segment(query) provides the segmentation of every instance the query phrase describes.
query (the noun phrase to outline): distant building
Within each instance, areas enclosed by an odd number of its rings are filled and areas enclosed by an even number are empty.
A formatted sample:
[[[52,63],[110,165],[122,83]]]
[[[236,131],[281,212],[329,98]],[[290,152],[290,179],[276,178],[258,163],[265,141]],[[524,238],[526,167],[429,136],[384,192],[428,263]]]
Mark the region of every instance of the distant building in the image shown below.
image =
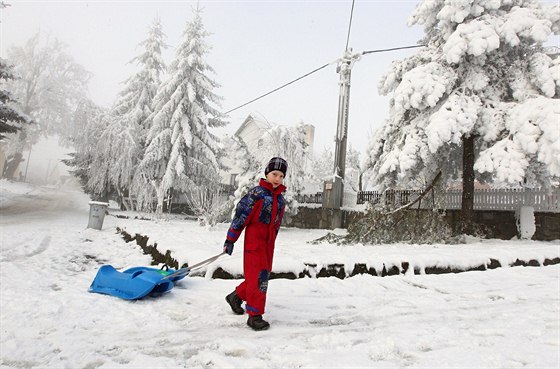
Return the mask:
[[[245,142],[250,152],[257,153],[264,140],[263,138],[269,130],[278,125],[250,114],[244,121],[234,135]],[[307,144],[307,152],[312,154],[314,145],[314,137],[315,127],[310,124],[304,124],[306,135],[305,140]]]
[[[263,142],[263,138],[267,132],[269,130],[273,128],[274,124],[262,119],[249,115],[244,121],[239,128],[233,135],[242,140],[247,146],[249,151],[253,153],[257,152]]]

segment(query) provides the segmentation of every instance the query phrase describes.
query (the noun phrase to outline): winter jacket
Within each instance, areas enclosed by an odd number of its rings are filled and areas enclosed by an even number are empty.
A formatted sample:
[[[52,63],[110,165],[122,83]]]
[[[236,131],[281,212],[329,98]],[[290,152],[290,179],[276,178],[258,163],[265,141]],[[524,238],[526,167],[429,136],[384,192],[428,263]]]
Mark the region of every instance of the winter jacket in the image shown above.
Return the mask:
[[[274,247],[274,243],[283,217],[285,206],[285,200],[282,194],[286,189],[285,185],[281,185],[274,189],[271,184],[263,179],[261,179],[259,185],[250,190],[237,204],[235,215],[227,234],[227,239],[232,242],[236,242],[244,228],[248,228],[245,231],[245,247],[255,248],[261,245],[268,245]],[[274,216],[274,222],[270,221]]]

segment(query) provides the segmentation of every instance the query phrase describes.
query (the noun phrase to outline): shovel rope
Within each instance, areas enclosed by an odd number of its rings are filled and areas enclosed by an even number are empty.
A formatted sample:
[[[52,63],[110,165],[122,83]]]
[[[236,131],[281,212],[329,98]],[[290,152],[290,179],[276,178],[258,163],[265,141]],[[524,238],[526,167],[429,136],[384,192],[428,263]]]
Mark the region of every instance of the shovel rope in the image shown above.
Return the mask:
[[[184,268],[179,269],[176,271],[162,278],[162,280],[173,278],[180,275],[187,274],[191,271],[197,269],[201,268],[208,265],[216,260],[223,255],[227,253],[225,252],[221,252],[223,253],[218,254],[200,262],[191,266],[188,266]]]

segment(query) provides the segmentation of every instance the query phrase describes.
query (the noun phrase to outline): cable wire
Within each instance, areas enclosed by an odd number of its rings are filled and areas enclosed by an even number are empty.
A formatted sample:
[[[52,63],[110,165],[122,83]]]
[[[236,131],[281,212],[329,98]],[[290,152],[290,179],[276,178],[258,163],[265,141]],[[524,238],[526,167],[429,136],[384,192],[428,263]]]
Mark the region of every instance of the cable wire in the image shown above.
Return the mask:
[[[330,65],[338,62],[340,60],[335,60],[337,61],[330,62],[312,71],[278,87],[243,104],[236,107],[224,113],[226,115],[247,105],[258,100],[267,96],[304,78]],[[382,49],[367,51],[362,52],[361,55],[365,55],[367,54],[383,52],[414,48],[423,47],[427,45],[412,45],[414,46],[396,47],[397,48]]]
[[[427,45],[420,44],[422,45],[417,45],[401,47],[391,48],[386,49],[382,49],[367,51],[362,52],[361,55],[365,55],[367,54],[383,52],[399,50],[406,49],[416,48],[420,47],[424,47]]]
[[[324,65],[308,73],[289,82],[271,91],[251,100],[248,102],[234,108],[224,113],[226,115],[238,109],[258,100],[275,92],[281,89],[302,79],[328,66],[336,62],[335,60],[335,62],[331,62]]]
[[[352,3],[350,18],[349,23],[347,35],[346,45],[345,50],[347,51],[348,49],[350,34],[352,22],[354,7],[355,0],[353,0]]]

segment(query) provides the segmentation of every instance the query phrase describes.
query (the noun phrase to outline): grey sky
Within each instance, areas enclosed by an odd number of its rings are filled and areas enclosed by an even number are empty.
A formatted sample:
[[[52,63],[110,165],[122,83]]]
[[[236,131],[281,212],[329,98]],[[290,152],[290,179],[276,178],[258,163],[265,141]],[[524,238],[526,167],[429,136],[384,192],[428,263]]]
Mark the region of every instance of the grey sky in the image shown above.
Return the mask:
[[[216,71],[215,80],[223,86],[216,92],[223,97],[223,111],[229,110],[340,57],[344,51],[352,0],[326,1],[299,0],[289,1],[203,1],[199,4],[204,8],[203,19],[206,28],[212,35],[207,39],[213,48],[207,60]],[[100,105],[109,106],[122,88],[122,83],[135,69],[128,62],[141,51],[136,46],[146,38],[148,28],[155,16],[159,16],[170,47],[163,55],[167,63],[171,62],[187,21],[192,18],[191,6],[197,6],[194,1],[25,1],[8,0],[11,6],[1,11],[0,36],[0,51],[3,58],[10,45],[21,45],[37,31],[58,38],[69,46],[68,50],[76,60],[94,74],[90,90],[92,99]],[[315,152],[326,146],[334,148],[339,87],[335,64],[324,69],[292,85],[230,114],[231,125],[225,131],[234,132],[248,114],[254,112],[274,123],[290,125],[303,121],[316,127]],[[366,1],[356,0],[349,45],[355,52],[415,45],[424,33],[421,27],[406,27],[407,18],[416,6],[417,1]],[[409,50],[367,55],[353,67],[349,121],[349,143],[363,153],[373,129],[381,124],[388,111],[388,98],[378,96],[377,85],[380,76],[386,72],[392,60],[402,58],[414,52]]]

